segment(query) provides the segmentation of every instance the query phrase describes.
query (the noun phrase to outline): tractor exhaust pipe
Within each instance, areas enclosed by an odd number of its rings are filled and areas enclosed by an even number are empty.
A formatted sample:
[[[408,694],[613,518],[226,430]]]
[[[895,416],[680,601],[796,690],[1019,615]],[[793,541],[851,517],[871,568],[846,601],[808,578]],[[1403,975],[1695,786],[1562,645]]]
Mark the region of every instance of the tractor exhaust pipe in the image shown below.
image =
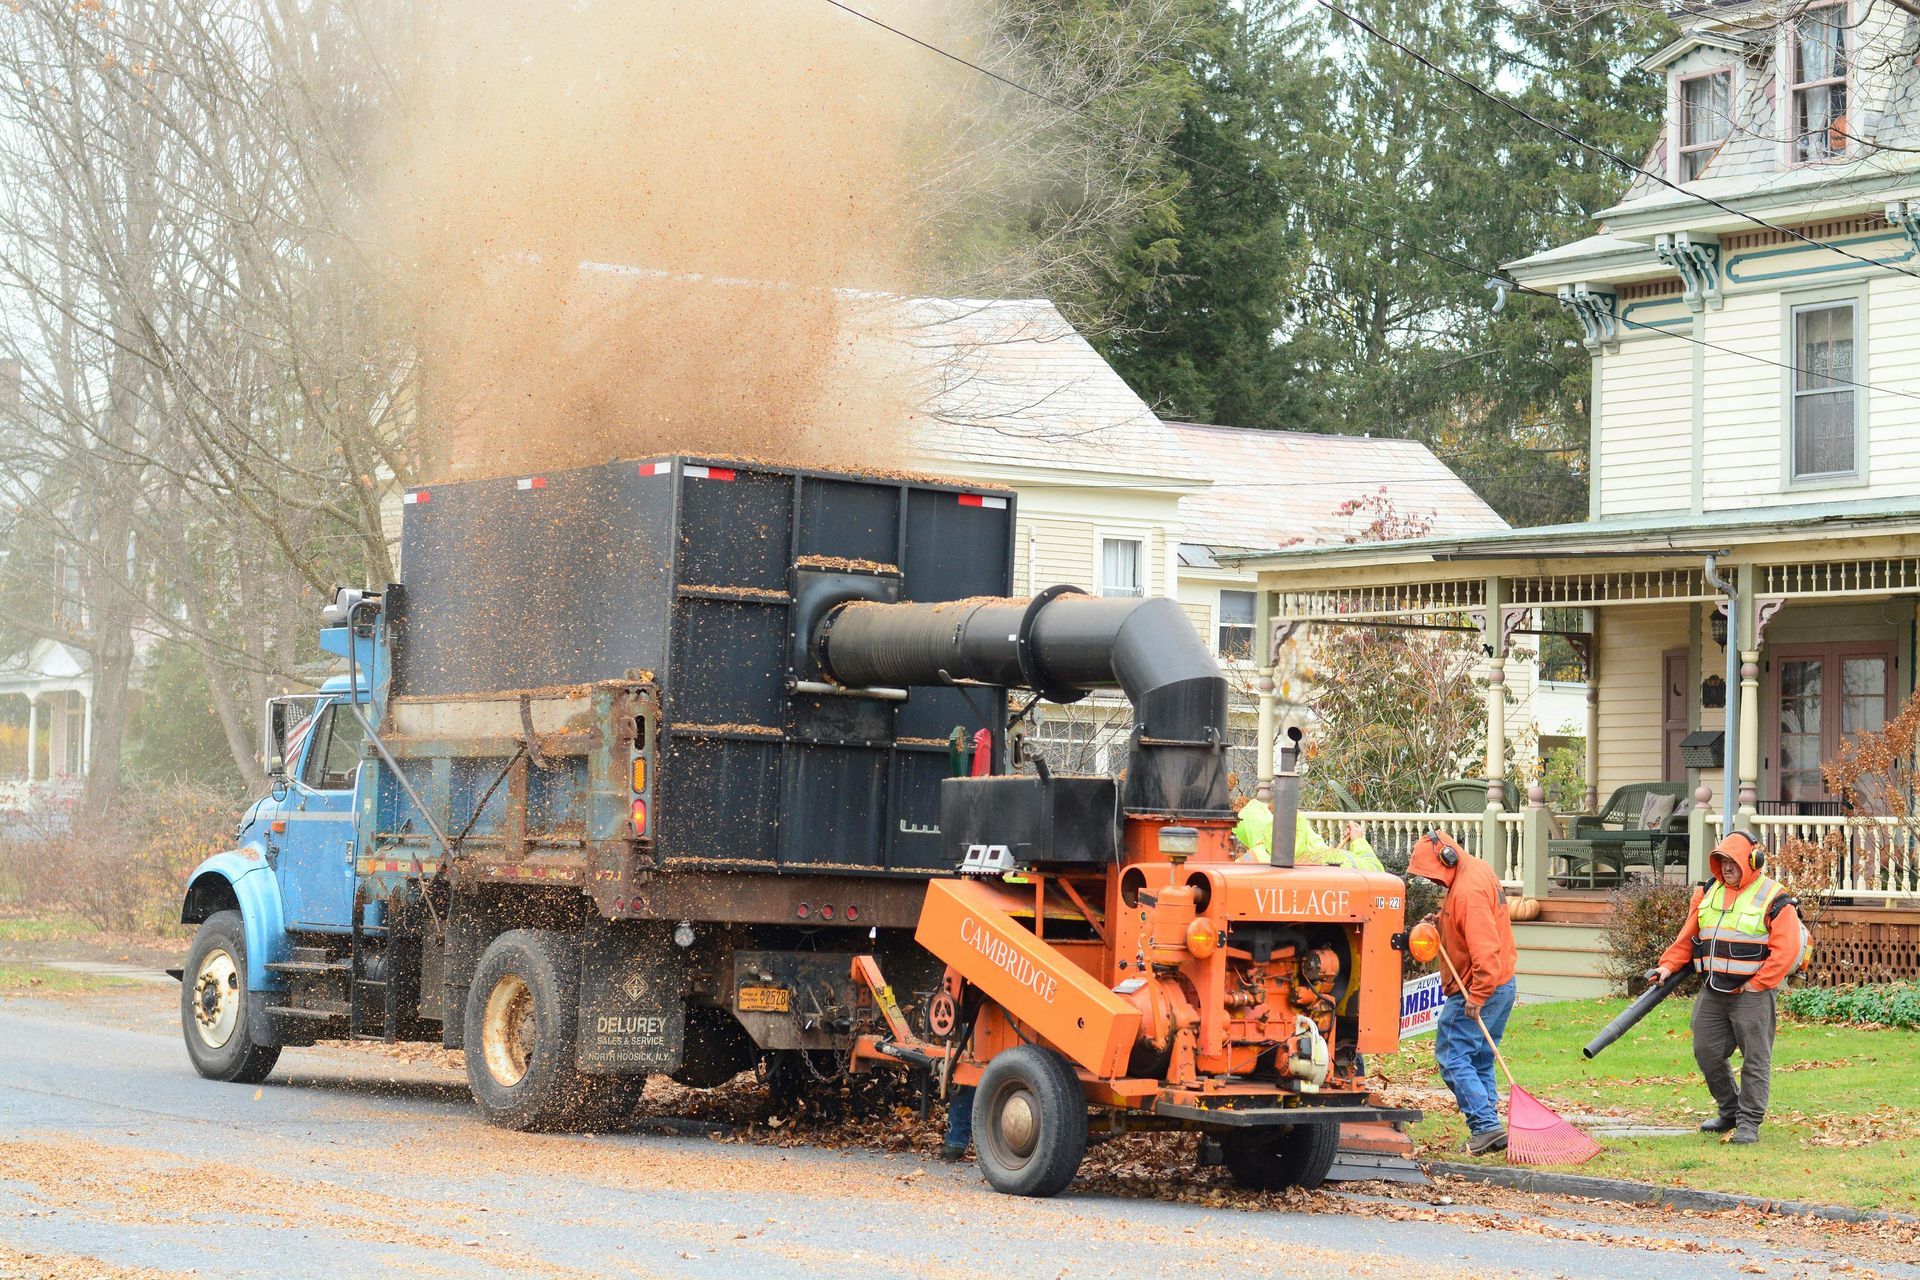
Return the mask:
[[[1119,686],[1132,704],[1136,715],[1121,805],[1129,812],[1204,819],[1232,817],[1225,766],[1228,683],[1179,604],[1167,598],[1095,598],[1071,587],[1053,587],[1029,599],[984,598],[942,603],[847,602],[828,613],[810,640],[813,657],[834,680],[849,687],[936,686],[970,682],[1005,688],[1024,687],[1060,704],[1078,701],[1094,688]]]
[[[1292,867],[1294,863],[1299,809],[1299,786],[1298,763],[1302,734],[1298,727],[1289,727],[1278,751],[1277,766],[1272,783],[1273,832],[1270,853],[1271,866]]]

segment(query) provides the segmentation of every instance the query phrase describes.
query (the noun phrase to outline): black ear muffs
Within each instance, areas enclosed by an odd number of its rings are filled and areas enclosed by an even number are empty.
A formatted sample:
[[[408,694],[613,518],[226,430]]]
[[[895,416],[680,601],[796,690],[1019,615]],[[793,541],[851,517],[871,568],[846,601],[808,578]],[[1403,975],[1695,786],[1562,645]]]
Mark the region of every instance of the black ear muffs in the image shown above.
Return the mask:
[[[1442,838],[1442,833],[1436,830],[1430,833],[1429,838],[1434,842],[1437,855],[1443,866],[1450,869],[1458,867],[1459,855],[1452,843]]]

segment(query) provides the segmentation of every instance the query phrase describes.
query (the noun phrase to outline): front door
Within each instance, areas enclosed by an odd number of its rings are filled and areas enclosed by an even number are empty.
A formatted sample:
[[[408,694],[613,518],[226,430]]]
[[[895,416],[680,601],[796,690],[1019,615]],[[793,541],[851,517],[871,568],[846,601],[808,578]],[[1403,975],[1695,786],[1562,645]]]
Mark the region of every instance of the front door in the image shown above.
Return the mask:
[[[1834,757],[1845,737],[1883,728],[1891,712],[1894,667],[1892,646],[1885,643],[1782,647],[1773,653],[1770,706],[1773,710],[1770,740],[1771,803],[1761,809],[1789,813],[1815,813],[1832,807],[1837,799],[1828,790],[1820,766]]]
[[[350,929],[354,881],[355,783],[365,733],[359,720],[342,701],[324,704],[302,742],[303,751],[290,764],[290,785],[277,814],[285,829],[277,835],[278,851],[275,863],[288,923],[299,928]]]

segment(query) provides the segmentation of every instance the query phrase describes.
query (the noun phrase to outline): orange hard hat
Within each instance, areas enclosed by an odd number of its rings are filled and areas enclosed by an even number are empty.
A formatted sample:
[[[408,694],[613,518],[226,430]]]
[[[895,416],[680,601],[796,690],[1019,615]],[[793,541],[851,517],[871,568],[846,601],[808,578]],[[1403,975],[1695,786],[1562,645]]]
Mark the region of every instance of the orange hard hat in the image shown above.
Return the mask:
[[[1440,949],[1440,935],[1436,927],[1430,922],[1422,921],[1414,926],[1408,936],[1408,951],[1416,961],[1423,964],[1430,963],[1436,958]]]

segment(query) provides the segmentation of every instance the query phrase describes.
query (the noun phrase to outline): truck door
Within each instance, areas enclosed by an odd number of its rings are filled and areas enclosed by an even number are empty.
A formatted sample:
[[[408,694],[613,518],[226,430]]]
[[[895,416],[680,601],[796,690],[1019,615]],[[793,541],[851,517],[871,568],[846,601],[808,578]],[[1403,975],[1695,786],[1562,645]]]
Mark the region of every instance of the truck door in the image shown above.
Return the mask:
[[[278,810],[285,829],[277,835],[278,853],[275,863],[288,923],[297,927],[350,929],[355,869],[355,782],[365,733],[358,719],[343,701],[324,704],[303,744],[304,752],[291,764],[289,788]]]

